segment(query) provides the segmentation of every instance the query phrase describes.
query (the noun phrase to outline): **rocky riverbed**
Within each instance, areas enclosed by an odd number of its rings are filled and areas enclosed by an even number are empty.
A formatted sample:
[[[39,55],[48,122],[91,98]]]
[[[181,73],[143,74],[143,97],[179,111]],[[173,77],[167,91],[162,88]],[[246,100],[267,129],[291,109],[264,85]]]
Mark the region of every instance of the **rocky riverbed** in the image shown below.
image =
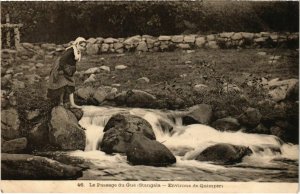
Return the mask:
[[[124,180],[189,180],[258,181],[281,181],[294,182],[298,180],[298,97],[298,51],[290,49],[256,49],[208,50],[201,49],[160,53],[138,53],[87,55],[78,66],[76,77],[77,84],[75,96],[77,104],[83,105],[83,109],[70,109],[63,107],[55,107],[45,98],[46,84],[51,66],[55,58],[55,53],[45,55],[33,53],[25,58],[25,54],[6,53],[2,58],[1,85],[1,113],[2,177],[8,179],[17,179],[16,172],[20,169],[28,169],[18,178],[27,179],[79,179]],[[141,110],[132,113],[139,118],[117,118],[123,125],[115,121],[109,126],[105,126],[113,114],[128,113],[128,107],[152,109],[149,114],[137,114]],[[98,118],[94,124],[91,119],[94,115],[106,113],[110,116]],[[229,154],[225,158],[215,154],[219,149]],[[34,173],[35,168],[41,169],[42,175]],[[91,145],[93,137],[99,138]],[[221,139],[208,139],[211,137],[220,137]],[[96,134],[89,130],[97,129]],[[252,139],[248,146],[244,144]],[[107,142],[102,142],[102,135]],[[131,127],[125,128],[129,122]],[[151,132],[139,133],[143,130]],[[249,175],[241,177],[241,173]],[[161,130],[155,130],[158,125]],[[43,169],[46,164],[48,170]],[[179,145],[182,140],[185,144]]]

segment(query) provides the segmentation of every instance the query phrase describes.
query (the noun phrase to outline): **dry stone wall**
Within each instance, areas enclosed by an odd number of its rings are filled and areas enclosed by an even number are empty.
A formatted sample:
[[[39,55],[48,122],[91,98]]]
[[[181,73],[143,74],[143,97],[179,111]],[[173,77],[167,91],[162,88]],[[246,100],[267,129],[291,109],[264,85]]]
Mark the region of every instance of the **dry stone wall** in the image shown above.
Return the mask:
[[[88,55],[95,55],[103,53],[118,53],[120,54],[126,52],[155,52],[172,51],[177,49],[181,49],[185,50],[206,48],[213,49],[249,48],[253,48],[276,47],[280,46],[291,47],[298,47],[299,33],[292,33],[262,32],[258,33],[240,32],[224,32],[224,33],[205,35],[198,35],[194,34],[186,35],[174,35],[172,36],[162,35],[158,37],[154,37],[149,35],[138,35],[126,38],[111,38],[113,37],[105,38],[100,37],[94,38],[88,38],[87,41],[88,42],[86,51]],[[21,43],[22,46],[19,52],[26,50],[41,52],[41,50],[49,54],[62,51],[71,44],[71,42],[66,44],[60,45],[51,44],[47,43],[43,44],[39,44]]]

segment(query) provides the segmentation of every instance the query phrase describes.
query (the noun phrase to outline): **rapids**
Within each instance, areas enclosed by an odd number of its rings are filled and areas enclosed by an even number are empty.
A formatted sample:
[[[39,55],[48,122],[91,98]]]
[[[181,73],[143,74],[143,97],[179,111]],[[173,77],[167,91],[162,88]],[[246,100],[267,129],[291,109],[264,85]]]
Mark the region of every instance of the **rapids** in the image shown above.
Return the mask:
[[[183,112],[177,111],[166,111],[149,109],[84,106],[83,109],[84,114],[79,124],[86,129],[86,135],[87,139],[85,151],[75,151],[70,153],[71,156],[81,157],[87,160],[91,163],[90,169],[86,171],[81,179],[120,180],[188,180],[233,181],[237,180],[242,181],[282,181],[293,182],[298,180],[298,159],[299,147],[296,145],[285,143],[276,136],[259,134],[250,134],[239,131],[235,132],[222,132],[206,125],[198,124],[183,126],[181,116]],[[99,150],[97,146],[102,139],[104,127],[112,115],[123,112],[128,112],[133,115],[141,117],[148,121],[151,125],[158,141],[162,143],[171,150],[176,157],[177,161],[174,165],[168,167],[132,166],[128,164],[125,156],[119,154],[107,155]],[[253,151],[252,155],[244,157],[242,162],[234,165],[226,166],[217,165],[207,162],[202,162],[194,160],[199,153],[206,148],[217,143],[227,143],[247,146]],[[159,121],[163,121],[169,123],[174,129],[171,133],[164,131]]]

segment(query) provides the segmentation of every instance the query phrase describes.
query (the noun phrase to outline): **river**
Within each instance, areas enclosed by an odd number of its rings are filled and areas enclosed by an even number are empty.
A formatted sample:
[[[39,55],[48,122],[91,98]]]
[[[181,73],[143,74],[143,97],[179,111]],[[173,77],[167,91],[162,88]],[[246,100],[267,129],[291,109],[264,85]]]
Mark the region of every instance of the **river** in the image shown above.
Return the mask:
[[[298,182],[298,157],[299,149],[298,145],[289,144],[284,142],[275,136],[269,135],[244,133],[240,131],[234,132],[222,132],[206,125],[198,124],[183,126],[179,111],[167,111],[136,108],[126,108],[83,106],[84,115],[78,123],[86,129],[86,147],[84,151],[75,151],[67,153],[71,156],[82,158],[88,163],[89,168],[83,172],[83,176],[78,179],[85,180],[124,180],[159,181],[163,180],[174,181],[235,181],[276,182]],[[150,123],[154,131],[157,140],[165,145],[176,156],[177,162],[171,166],[165,167],[156,167],[140,165],[134,166],[128,163],[125,155],[118,154],[108,155],[101,151],[97,150],[97,146],[102,139],[104,126],[112,115],[123,112],[129,112],[130,114],[142,117]],[[196,156],[207,147],[217,143],[227,143],[247,146],[253,151],[252,155],[244,157],[242,162],[232,165],[218,165],[208,162],[202,162],[195,160]],[[159,123],[160,119],[174,127],[172,133],[164,132]]]

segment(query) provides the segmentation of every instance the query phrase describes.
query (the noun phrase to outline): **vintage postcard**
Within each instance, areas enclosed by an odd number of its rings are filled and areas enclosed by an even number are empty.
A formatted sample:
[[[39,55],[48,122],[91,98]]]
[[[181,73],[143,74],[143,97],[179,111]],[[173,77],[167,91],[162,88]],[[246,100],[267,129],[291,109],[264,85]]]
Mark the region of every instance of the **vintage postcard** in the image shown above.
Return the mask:
[[[298,193],[299,179],[299,1],[201,1],[1,1],[1,193],[37,193],[158,193]]]

